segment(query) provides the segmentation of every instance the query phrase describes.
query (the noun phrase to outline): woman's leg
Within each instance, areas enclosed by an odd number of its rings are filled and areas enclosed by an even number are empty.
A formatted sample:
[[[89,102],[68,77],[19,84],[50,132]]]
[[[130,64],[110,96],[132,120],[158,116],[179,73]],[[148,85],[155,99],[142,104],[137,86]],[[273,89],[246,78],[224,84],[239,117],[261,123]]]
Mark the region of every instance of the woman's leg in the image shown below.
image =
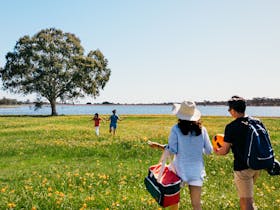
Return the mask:
[[[203,209],[201,207],[201,194],[202,188],[199,186],[195,186],[189,185],[189,190],[190,194],[191,202],[193,209],[194,210],[199,210]]]
[[[178,203],[176,204],[175,204],[169,207],[170,210],[178,210],[179,208],[179,203]]]
[[[240,206],[241,210],[252,210],[256,209],[254,207],[254,203],[253,198],[240,198]]]

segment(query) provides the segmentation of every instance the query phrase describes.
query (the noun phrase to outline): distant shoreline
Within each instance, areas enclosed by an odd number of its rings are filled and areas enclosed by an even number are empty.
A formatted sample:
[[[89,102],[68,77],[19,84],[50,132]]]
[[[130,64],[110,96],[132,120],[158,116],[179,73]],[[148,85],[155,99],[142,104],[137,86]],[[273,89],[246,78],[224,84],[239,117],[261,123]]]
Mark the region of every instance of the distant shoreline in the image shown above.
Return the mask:
[[[160,105],[172,105],[175,103],[181,103],[179,102],[172,102],[152,103],[117,103],[105,101],[101,103],[93,103],[89,102],[81,104],[82,103],[55,103],[58,105],[105,105],[103,106],[110,105],[139,105],[143,106],[147,105],[148,106],[155,105],[159,106]],[[246,102],[247,106],[280,106],[280,99],[278,98],[268,98],[262,97],[264,98],[259,98],[247,99]],[[32,106],[37,102],[32,102],[28,101],[24,102],[18,101],[14,99],[8,99],[4,98],[1,100],[0,98],[0,107],[5,107],[23,105],[32,105]],[[206,101],[202,101],[194,102],[198,105],[205,106],[215,106],[220,105],[227,106],[227,101],[210,101],[204,100]],[[49,103],[47,102],[42,102],[42,105],[49,105]]]
[[[143,115],[150,114],[154,115],[157,114],[172,114],[172,105],[158,104],[146,105],[140,104],[127,105],[129,104],[116,104],[112,105],[96,104],[57,104],[56,108],[58,115],[83,115],[87,114],[91,115],[94,113],[98,113],[101,115],[106,115],[110,113],[113,109],[117,109],[118,114],[122,115],[131,114]],[[3,109],[0,105],[0,115],[27,115],[31,116],[36,115],[42,115],[49,116],[51,112],[51,104],[43,104],[38,110],[33,104],[22,104],[24,105],[6,106]],[[249,115],[258,117],[263,116],[267,116],[280,117],[280,106],[247,106],[246,113]],[[203,113],[203,116],[229,116],[229,113],[227,111],[227,106],[223,105],[198,105],[199,110]]]
[[[115,103],[109,104],[96,103],[90,104],[84,104],[60,103],[56,103],[56,105],[63,106],[171,106],[174,104],[172,103],[153,103],[149,104],[139,103],[136,104],[132,103],[133,104],[125,103],[119,103],[113,104]],[[34,103],[28,103],[30,104],[24,103],[23,104],[7,105],[1,105],[0,103],[0,108],[10,108],[24,106],[34,106]],[[280,106],[280,103],[279,105],[277,104],[247,104],[247,106],[266,107],[275,107]],[[213,104],[200,103],[196,103],[196,105],[201,106],[227,106],[227,104],[217,104],[213,103]],[[48,103],[43,103],[43,106],[52,106]]]

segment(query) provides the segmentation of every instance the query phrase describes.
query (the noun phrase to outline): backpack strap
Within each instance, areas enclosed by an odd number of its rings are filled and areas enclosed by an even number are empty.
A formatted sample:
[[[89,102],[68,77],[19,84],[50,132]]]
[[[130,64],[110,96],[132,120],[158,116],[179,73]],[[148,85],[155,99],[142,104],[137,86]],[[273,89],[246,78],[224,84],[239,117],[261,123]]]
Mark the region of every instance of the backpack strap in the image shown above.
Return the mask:
[[[261,123],[261,120],[260,119],[249,116],[248,117],[248,122],[253,123]]]

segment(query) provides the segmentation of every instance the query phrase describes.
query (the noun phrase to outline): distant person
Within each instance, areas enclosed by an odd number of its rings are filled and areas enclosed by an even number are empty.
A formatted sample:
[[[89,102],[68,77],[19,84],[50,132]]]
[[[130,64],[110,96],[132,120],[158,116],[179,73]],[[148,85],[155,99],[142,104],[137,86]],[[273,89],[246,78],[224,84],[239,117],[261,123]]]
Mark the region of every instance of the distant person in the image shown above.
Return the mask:
[[[93,119],[92,119],[94,123],[95,128],[95,132],[97,136],[99,136],[99,132],[100,122],[102,119],[103,118],[100,118],[98,113],[95,113]]]
[[[112,132],[114,136],[115,135],[117,127],[118,120],[122,121],[121,120],[117,114],[116,113],[116,109],[115,109],[113,110],[112,111],[113,114],[109,117],[108,121],[109,120],[110,120],[109,131],[111,134]]]
[[[176,115],[178,119],[178,123],[173,126],[170,133],[167,146],[154,142],[149,142],[149,145],[153,148],[167,149],[170,153],[174,155],[174,163],[176,174],[180,177],[183,182],[183,185],[188,185],[190,193],[191,202],[193,210],[201,210],[201,197],[203,181],[206,175],[203,158],[203,154],[211,154],[213,149],[209,137],[208,133],[206,129],[201,123],[200,119],[201,115],[200,111],[196,108],[196,104],[191,101],[184,101],[183,103],[175,105],[173,111]],[[174,205],[170,206],[170,210],[175,210],[179,209],[179,203]]]
[[[234,119],[232,122],[226,125],[224,133],[224,142],[223,146],[219,149],[215,150],[215,153],[219,155],[225,155],[229,153],[230,149],[232,150],[234,157],[234,162],[233,166],[234,172],[234,180],[237,190],[241,210],[254,210],[253,190],[253,186],[261,171],[250,169],[246,164],[244,156],[245,148],[245,144],[247,135],[248,127],[248,116],[245,115],[246,104],[245,100],[241,97],[237,96],[233,96],[228,102],[229,109],[228,110],[231,115]]]

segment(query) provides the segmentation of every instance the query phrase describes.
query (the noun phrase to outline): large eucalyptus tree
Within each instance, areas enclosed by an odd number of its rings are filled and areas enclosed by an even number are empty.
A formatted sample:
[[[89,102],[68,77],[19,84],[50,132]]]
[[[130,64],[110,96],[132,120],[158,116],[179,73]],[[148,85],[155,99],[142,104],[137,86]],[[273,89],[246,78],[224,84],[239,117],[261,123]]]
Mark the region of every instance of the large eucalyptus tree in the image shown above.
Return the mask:
[[[27,35],[19,39],[16,44],[13,52],[8,52],[6,56],[6,63],[4,67],[0,69],[0,76],[2,80],[4,89],[8,89],[15,93],[21,93],[25,94],[36,93],[40,96],[45,98],[51,103],[52,115],[57,115],[56,106],[56,101],[59,97],[62,100],[82,97],[89,95],[96,97],[100,94],[100,89],[104,88],[109,79],[111,71],[107,66],[108,61],[99,49],[92,51],[85,55],[79,39],[73,34],[64,32],[54,28],[50,28],[41,31],[31,37]]]

